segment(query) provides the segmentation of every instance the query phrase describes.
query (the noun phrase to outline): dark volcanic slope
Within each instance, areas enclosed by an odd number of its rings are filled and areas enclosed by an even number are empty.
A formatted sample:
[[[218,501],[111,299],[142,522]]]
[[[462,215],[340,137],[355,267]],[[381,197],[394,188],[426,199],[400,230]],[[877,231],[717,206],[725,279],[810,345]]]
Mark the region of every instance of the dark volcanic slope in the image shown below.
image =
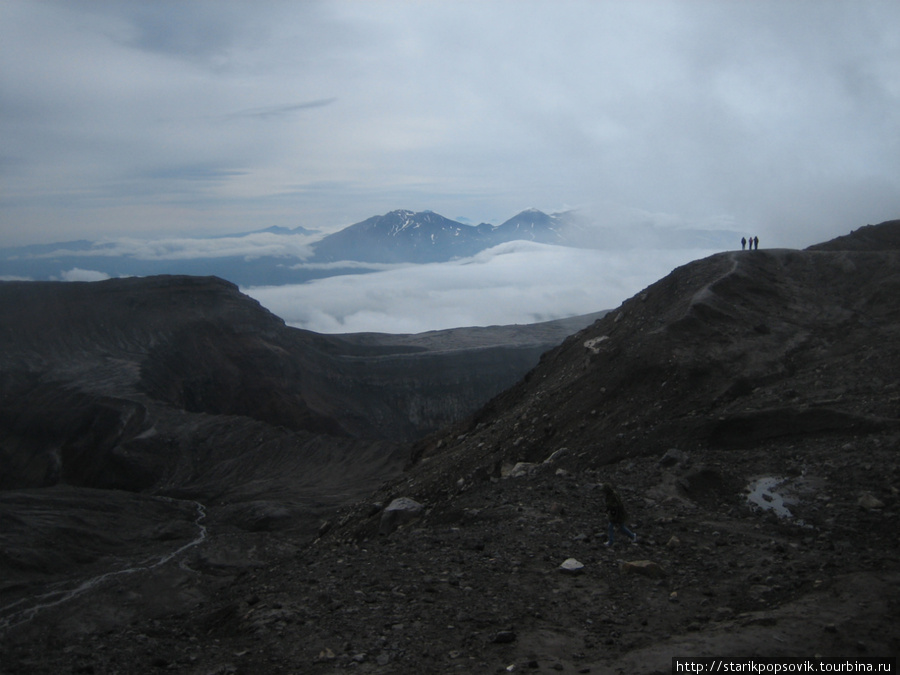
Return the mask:
[[[886,221],[878,225],[867,225],[856,230],[847,235],[839,237],[833,240],[812,246],[808,250],[838,251],[842,250],[869,251],[889,250],[895,248],[897,240],[900,239],[900,220]]]
[[[313,408],[304,392],[300,364],[288,357],[293,344],[281,321],[238,293],[235,287],[216,279],[164,277],[151,279],[127,279],[96,283],[0,283],[2,364],[0,390],[2,397],[0,461],[2,487],[41,487],[59,482],[87,487],[141,489],[172,482],[182,464],[194,464],[195,429],[212,427],[198,413],[247,417],[242,426],[280,424],[304,435],[304,442],[319,432],[343,433],[341,422]],[[234,447],[229,449],[236,457],[247,449]]]
[[[236,553],[201,542],[167,576],[136,574],[138,581],[111,580],[91,605],[68,603],[9,630],[4,663],[9,672],[153,672],[160,667],[188,673],[463,673],[522,672],[669,673],[672,656],[760,657],[891,656],[900,651],[900,554],[895,524],[900,480],[900,271],[900,242],[893,234],[864,230],[868,245],[853,237],[829,250],[726,252],[682,267],[547,353],[527,376],[469,419],[416,443],[408,471],[344,512],[310,547],[286,532],[276,538],[282,557],[276,564],[238,568],[227,560],[253,560],[246,547]],[[640,543],[604,547],[606,527],[601,482],[618,486]],[[123,598],[143,593],[152,580],[171,588],[205,589],[204,604],[182,603],[179,609],[137,612]],[[418,517],[397,528],[385,506],[402,496],[424,505]],[[569,557],[584,565],[576,575],[559,570]],[[272,537],[253,540],[255,546],[274,546]],[[118,625],[102,607],[122,612]],[[190,503],[179,503],[186,528]]]
[[[242,672],[337,672],[349,667],[366,673],[485,672],[652,673],[669,672],[672,655],[741,656],[884,656],[897,654],[900,566],[895,520],[900,472],[898,241],[889,250],[769,251],[725,253],[683,266],[547,354],[523,382],[497,397],[470,420],[418,444],[416,465],[351,511],[310,549],[235,584],[210,607],[168,623],[153,637],[177,659],[191,652],[190,643],[172,637],[176,630],[216,637],[230,648],[204,650],[205,665],[228,664]],[[602,481],[619,486],[640,544],[606,548]],[[425,506],[420,518],[382,535],[382,507],[398,497],[411,497]],[[583,563],[582,574],[566,575],[558,567],[569,557]],[[132,630],[110,637],[114,649],[125,648]],[[766,509],[785,498],[789,515]],[[772,491],[744,491],[762,478]]]
[[[891,223],[882,231],[863,230],[868,246],[851,237],[845,250],[727,252],[682,267],[544,356],[525,381],[495,399],[467,423],[418,445],[418,462],[403,480],[387,485],[376,498],[383,503],[403,495],[419,500],[428,508],[416,527],[392,533],[388,547],[410,556],[409,569],[447,568],[475,590],[468,613],[480,638],[454,643],[492,669],[506,663],[561,664],[564,670],[667,672],[671,655],[890,655],[900,650],[900,633],[893,619],[900,608],[898,540],[894,525],[900,477],[900,237]],[[636,549],[611,552],[601,547],[604,509],[598,482],[618,484],[631,508],[631,520],[644,542]],[[743,487],[767,477],[788,500],[793,517],[783,518],[750,507]],[[649,559],[661,568],[656,580],[630,576],[618,568],[618,560]],[[343,546],[352,549],[359,537],[375,539],[380,520],[359,514]],[[571,555],[587,565],[586,574],[571,582],[553,569]],[[455,648],[452,640],[430,633],[411,642],[437,640],[435,661]],[[511,647],[491,646],[492,635],[512,627],[518,636]],[[503,476],[518,462],[534,463],[519,478]],[[460,621],[449,608],[442,621]]]
[[[411,336],[325,336],[290,328],[232,285],[217,278],[158,277],[87,283],[0,282],[0,618],[0,630],[28,622],[52,587],[51,606],[62,596],[66,607],[80,608],[67,594],[112,571],[114,578],[140,561],[165,559],[208,528],[216,536],[203,540],[205,556],[255,564],[283,546],[278,540],[254,539],[256,532],[291,531],[297,543],[314,534],[327,513],[369,491],[400,470],[409,453],[399,440],[413,438],[466,414],[522,376],[545,349],[588,322],[589,318],[527,327],[492,328]],[[208,586],[195,578],[172,587],[149,589],[132,612],[196,601]],[[114,603],[98,624],[126,610]]]
[[[861,245],[851,238],[849,250],[771,251],[724,253],[683,266],[542,357],[540,365],[519,384],[495,399],[463,427],[420,443],[415,456],[429,460],[414,471],[421,495],[447,492],[449,474],[468,481],[496,473],[503,463],[540,461],[559,448],[569,448],[571,465],[593,469],[646,456],[659,456],[671,447],[686,451],[767,454],[769,446],[786,446],[809,439],[897,432],[900,421],[900,270],[900,230],[890,228],[874,237],[878,250],[855,250]]]
[[[484,328],[469,342],[451,332],[422,336],[325,336],[292,329],[228,283],[215,278],[159,277],[87,283],[9,282],[0,284],[0,487],[36,487],[63,482],[84,486],[142,489],[170,480],[177,462],[196,462],[185,441],[199,424],[191,414],[239,416],[304,434],[395,441],[412,439],[470,412],[492,395],[516,382],[546,348],[561,341],[571,326],[564,322],[485,335]],[[166,427],[172,436],[163,440],[158,432]]]

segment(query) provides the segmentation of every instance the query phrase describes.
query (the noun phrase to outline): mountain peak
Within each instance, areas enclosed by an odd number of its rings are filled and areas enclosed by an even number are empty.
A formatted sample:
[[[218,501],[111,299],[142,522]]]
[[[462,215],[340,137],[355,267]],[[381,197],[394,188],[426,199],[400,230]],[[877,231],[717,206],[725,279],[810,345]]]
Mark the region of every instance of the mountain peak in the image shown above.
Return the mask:
[[[317,260],[332,262],[342,260],[389,263],[408,262],[416,263],[445,261],[455,258],[470,256],[490,247],[513,240],[525,240],[551,244],[565,244],[563,230],[568,222],[560,215],[548,215],[537,209],[531,208],[518,214],[499,226],[484,224],[473,226],[449,219],[431,210],[416,212],[406,209],[398,209],[379,216],[374,216],[323,239],[315,247]]]

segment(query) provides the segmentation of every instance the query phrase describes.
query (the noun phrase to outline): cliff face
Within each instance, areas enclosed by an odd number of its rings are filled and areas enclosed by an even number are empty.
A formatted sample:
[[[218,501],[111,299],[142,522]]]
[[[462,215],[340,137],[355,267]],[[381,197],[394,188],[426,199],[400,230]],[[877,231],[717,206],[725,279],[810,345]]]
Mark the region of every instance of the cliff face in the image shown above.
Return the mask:
[[[198,415],[238,418],[271,434],[270,427],[282,427],[305,437],[357,439],[362,445],[414,439],[468,413],[522,376],[537,360],[540,353],[562,339],[564,328],[536,329],[535,336],[504,344],[495,336],[460,345],[458,339],[431,335],[426,346],[414,336],[325,336],[292,329],[228,283],[216,278],[155,277],[89,283],[0,283],[0,393],[2,397],[0,467],[0,487],[37,487],[63,483],[103,488],[146,489],[172,480],[172,464],[197,461],[179,451],[197,426]]]

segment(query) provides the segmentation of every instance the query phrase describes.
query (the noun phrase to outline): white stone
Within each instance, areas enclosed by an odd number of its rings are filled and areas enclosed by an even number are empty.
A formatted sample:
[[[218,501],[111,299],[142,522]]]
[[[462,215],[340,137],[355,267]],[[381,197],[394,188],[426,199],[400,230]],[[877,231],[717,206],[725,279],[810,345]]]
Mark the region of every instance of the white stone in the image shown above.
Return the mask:
[[[573,574],[582,573],[584,566],[584,564],[574,558],[567,558],[559,567],[560,571],[567,573]]]

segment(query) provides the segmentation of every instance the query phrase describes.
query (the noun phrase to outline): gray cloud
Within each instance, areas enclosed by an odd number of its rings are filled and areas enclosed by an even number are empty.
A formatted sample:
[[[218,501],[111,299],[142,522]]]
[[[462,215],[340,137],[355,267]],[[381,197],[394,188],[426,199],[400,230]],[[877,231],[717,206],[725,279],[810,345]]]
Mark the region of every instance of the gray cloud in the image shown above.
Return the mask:
[[[220,3],[223,13],[211,12],[200,4],[190,3],[186,5],[166,0],[144,3],[125,3],[121,8],[121,15],[128,23],[131,30],[122,39],[123,44],[153,53],[189,58],[207,58],[226,55],[233,46],[241,31],[240,18],[226,2]]]
[[[276,225],[334,229],[395,208],[430,209],[454,217],[497,222],[530,205],[549,212],[571,205],[592,214],[599,226],[629,228],[637,212],[692,225],[725,220],[776,245],[805,246],[900,214],[900,104],[900,5],[893,1],[793,0],[722,3],[694,0],[515,2],[265,2],[41,2],[0,0],[0,129],[9,161],[0,163],[0,244],[130,235],[213,234]]]
[[[338,99],[332,97],[318,100],[299,103],[270,106],[239,111],[227,114],[224,117],[228,119],[251,118],[264,119],[286,115],[299,111],[308,109],[329,106]]]
[[[206,181],[225,181],[245,174],[245,171],[231,169],[205,164],[189,164],[187,165],[172,165],[153,168],[149,168],[138,178],[149,181],[163,180]]]

